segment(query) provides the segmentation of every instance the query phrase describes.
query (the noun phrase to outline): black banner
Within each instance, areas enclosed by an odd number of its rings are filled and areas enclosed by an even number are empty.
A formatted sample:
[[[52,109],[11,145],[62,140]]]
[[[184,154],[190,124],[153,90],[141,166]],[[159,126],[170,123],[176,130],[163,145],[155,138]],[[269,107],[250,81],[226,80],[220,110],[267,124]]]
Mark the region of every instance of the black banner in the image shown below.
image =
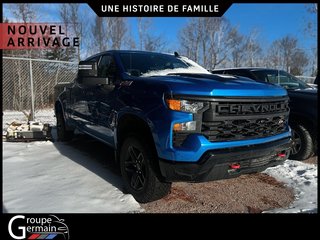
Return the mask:
[[[182,4],[181,1],[174,0],[170,1],[163,1],[155,3],[151,2],[147,4],[143,1],[138,0],[133,2],[123,1],[112,2],[105,0],[101,1],[96,1],[88,3],[89,5],[97,15],[101,17],[114,16],[151,16],[155,17],[164,16],[202,16],[221,17],[225,13],[232,3],[229,1],[216,0],[212,1],[184,1]]]

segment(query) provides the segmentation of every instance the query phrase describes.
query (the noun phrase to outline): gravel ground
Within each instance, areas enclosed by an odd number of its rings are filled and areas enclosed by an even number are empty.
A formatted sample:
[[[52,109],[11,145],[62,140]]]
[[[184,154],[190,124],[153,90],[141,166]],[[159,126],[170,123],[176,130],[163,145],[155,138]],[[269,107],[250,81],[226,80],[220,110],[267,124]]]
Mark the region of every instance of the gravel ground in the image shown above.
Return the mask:
[[[142,205],[146,212],[153,213],[260,213],[266,210],[288,206],[294,199],[294,194],[292,190],[285,187],[273,178],[263,173],[245,175],[232,179],[215,181],[204,183],[173,183],[170,195],[160,200]]]
[[[215,181],[204,183],[174,183],[170,194],[166,197],[160,200],[142,205],[147,213],[260,213],[264,211],[276,208],[283,208],[288,206],[294,201],[294,194],[292,189],[288,188],[273,178],[263,173],[256,173],[258,174],[243,175],[237,178],[232,179]],[[303,161],[306,163],[317,164],[318,160],[316,156]]]
[[[311,157],[308,159],[304,161],[301,162],[312,164],[316,164],[317,165],[318,164],[318,160],[317,156],[312,156],[314,157]]]

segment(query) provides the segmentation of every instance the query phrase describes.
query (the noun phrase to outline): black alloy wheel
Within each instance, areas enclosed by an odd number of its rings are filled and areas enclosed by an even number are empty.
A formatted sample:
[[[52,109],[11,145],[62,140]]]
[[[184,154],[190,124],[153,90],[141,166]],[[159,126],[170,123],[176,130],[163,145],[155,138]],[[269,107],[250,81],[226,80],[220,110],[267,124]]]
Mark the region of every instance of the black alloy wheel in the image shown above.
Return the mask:
[[[124,141],[121,147],[120,154],[120,167],[125,186],[128,191],[138,202],[143,203],[154,201],[159,199],[167,195],[170,191],[171,187],[171,183],[163,181],[159,171],[156,166],[158,159],[158,157],[153,149],[152,143],[151,143],[136,135],[129,135]]]
[[[143,155],[141,151],[133,146],[129,146],[128,150],[129,154],[129,159],[128,157],[125,161],[125,170],[129,179],[130,179],[130,185],[135,191],[139,191],[142,190],[145,185],[146,179],[146,169],[145,160]]]

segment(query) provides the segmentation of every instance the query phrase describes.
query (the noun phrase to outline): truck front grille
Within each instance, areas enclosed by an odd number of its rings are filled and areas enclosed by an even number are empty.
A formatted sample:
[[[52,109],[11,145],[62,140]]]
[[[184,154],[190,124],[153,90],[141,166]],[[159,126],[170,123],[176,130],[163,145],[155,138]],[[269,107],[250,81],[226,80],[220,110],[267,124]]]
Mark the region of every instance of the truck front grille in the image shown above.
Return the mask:
[[[202,98],[199,100],[205,102],[205,107],[202,111],[194,115],[194,118],[197,122],[197,130],[194,132],[173,132],[173,145],[177,147],[181,146],[187,137],[191,134],[203,134],[209,141],[214,142],[245,140],[249,140],[257,138],[268,137],[283,133],[283,132],[287,131],[289,110],[288,103],[288,97],[282,97],[280,98],[218,98],[210,99]],[[198,101],[196,97],[194,100]]]
[[[285,115],[279,115],[281,116],[258,118],[251,118],[240,120],[224,120],[208,122],[203,122],[202,127],[202,133],[207,137],[209,141],[220,141],[241,140],[254,138],[272,136],[284,132],[286,129],[286,123],[287,121]]]
[[[263,137],[267,137],[279,134],[285,132],[287,128],[289,110],[287,98],[278,99],[274,99],[227,99],[210,102],[210,108],[203,113],[203,117],[201,129],[201,133],[210,141],[226,141],[245,140]]]

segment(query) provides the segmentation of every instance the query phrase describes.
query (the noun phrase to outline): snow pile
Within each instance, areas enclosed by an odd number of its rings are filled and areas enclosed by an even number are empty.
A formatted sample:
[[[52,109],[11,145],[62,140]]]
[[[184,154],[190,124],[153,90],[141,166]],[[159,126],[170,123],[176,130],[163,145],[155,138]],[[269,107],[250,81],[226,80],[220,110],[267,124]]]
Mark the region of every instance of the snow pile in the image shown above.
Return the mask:
[[[196,68],[203,73],[211,74],[211,73],[197,63],[190,59],[186,57],[182,56],[180,58],[187,63]]]
[[[14,111],[7,111],[3,112],[3,119],[2,123],[3,127],[3,135],[7,134],[5,133],[10,124],[15,121],[18,122],[28,123],[27,122],[27,118],[22,112]]]
[[[3,112],[3,134],[5,135],[6,130],[13,121],[24,123],[28,122],[27,116],[21,111],[8,111],[8,110]],[[43,109],[35,112],[35,120],[44,123],[48,123],[52,126],[56,126],[56,121],[54,112],[53,108],[51,109]],[[29,110],[24,112],[29,113]]]
[[[35,112],[35,120],[39,121],[43,123],[47,123],[51,125],[51,126],[55,126],[56,124],[56,120],[54,110],[53,108],[49,109],[43,109]]]
[[[168,69],[156,71],[150,71],[141,75],[141,77],[159,76],[162,76],[170,74],[181,73],[185,73],[198,74],[196,73],[203,74],[207,74],[209,73],[205,70],[203,71],[199,70],[199,68],[195,67],[191,66],[193,67],[184,68],[180,68]]]
[[[186,68],[181,68],[167,69],[155,71],[150,71],[141,75],[143,77],[156,76],[160,76],[177,73],[185,73],[198,74],[212,74],[205,69],[195,62],[191,60],[186,57],[182,56],[179,57],[185,62],[191,65],[190,67]]]
[[[222,78],[226,78],[231,79],[229,78],[233,79],[237,79],[238,78],[232,75],[224,74],[213,74]]]
[[[286,209],[276,209],[265,212],[274,213],[293,213],[308,212],[317,213],[317,190],[317,166],[312,164],[308,164],[296,161],[288,160],[281,165],[265,170],[265,173],[277,179],[278,181],[283,182],[289,187],[293,188],[295,192],[295,202]]]
[[[131,195],[122,193],[122,178],[107,169],[100,163],[92,159],[84,153],[78,151],[64,143],[41,142],[23,143],[13,143],[3,142],[3,212],[36,213],[52,212],[59,213],[92,213],[137,212],[143,211],[140,206]]]

